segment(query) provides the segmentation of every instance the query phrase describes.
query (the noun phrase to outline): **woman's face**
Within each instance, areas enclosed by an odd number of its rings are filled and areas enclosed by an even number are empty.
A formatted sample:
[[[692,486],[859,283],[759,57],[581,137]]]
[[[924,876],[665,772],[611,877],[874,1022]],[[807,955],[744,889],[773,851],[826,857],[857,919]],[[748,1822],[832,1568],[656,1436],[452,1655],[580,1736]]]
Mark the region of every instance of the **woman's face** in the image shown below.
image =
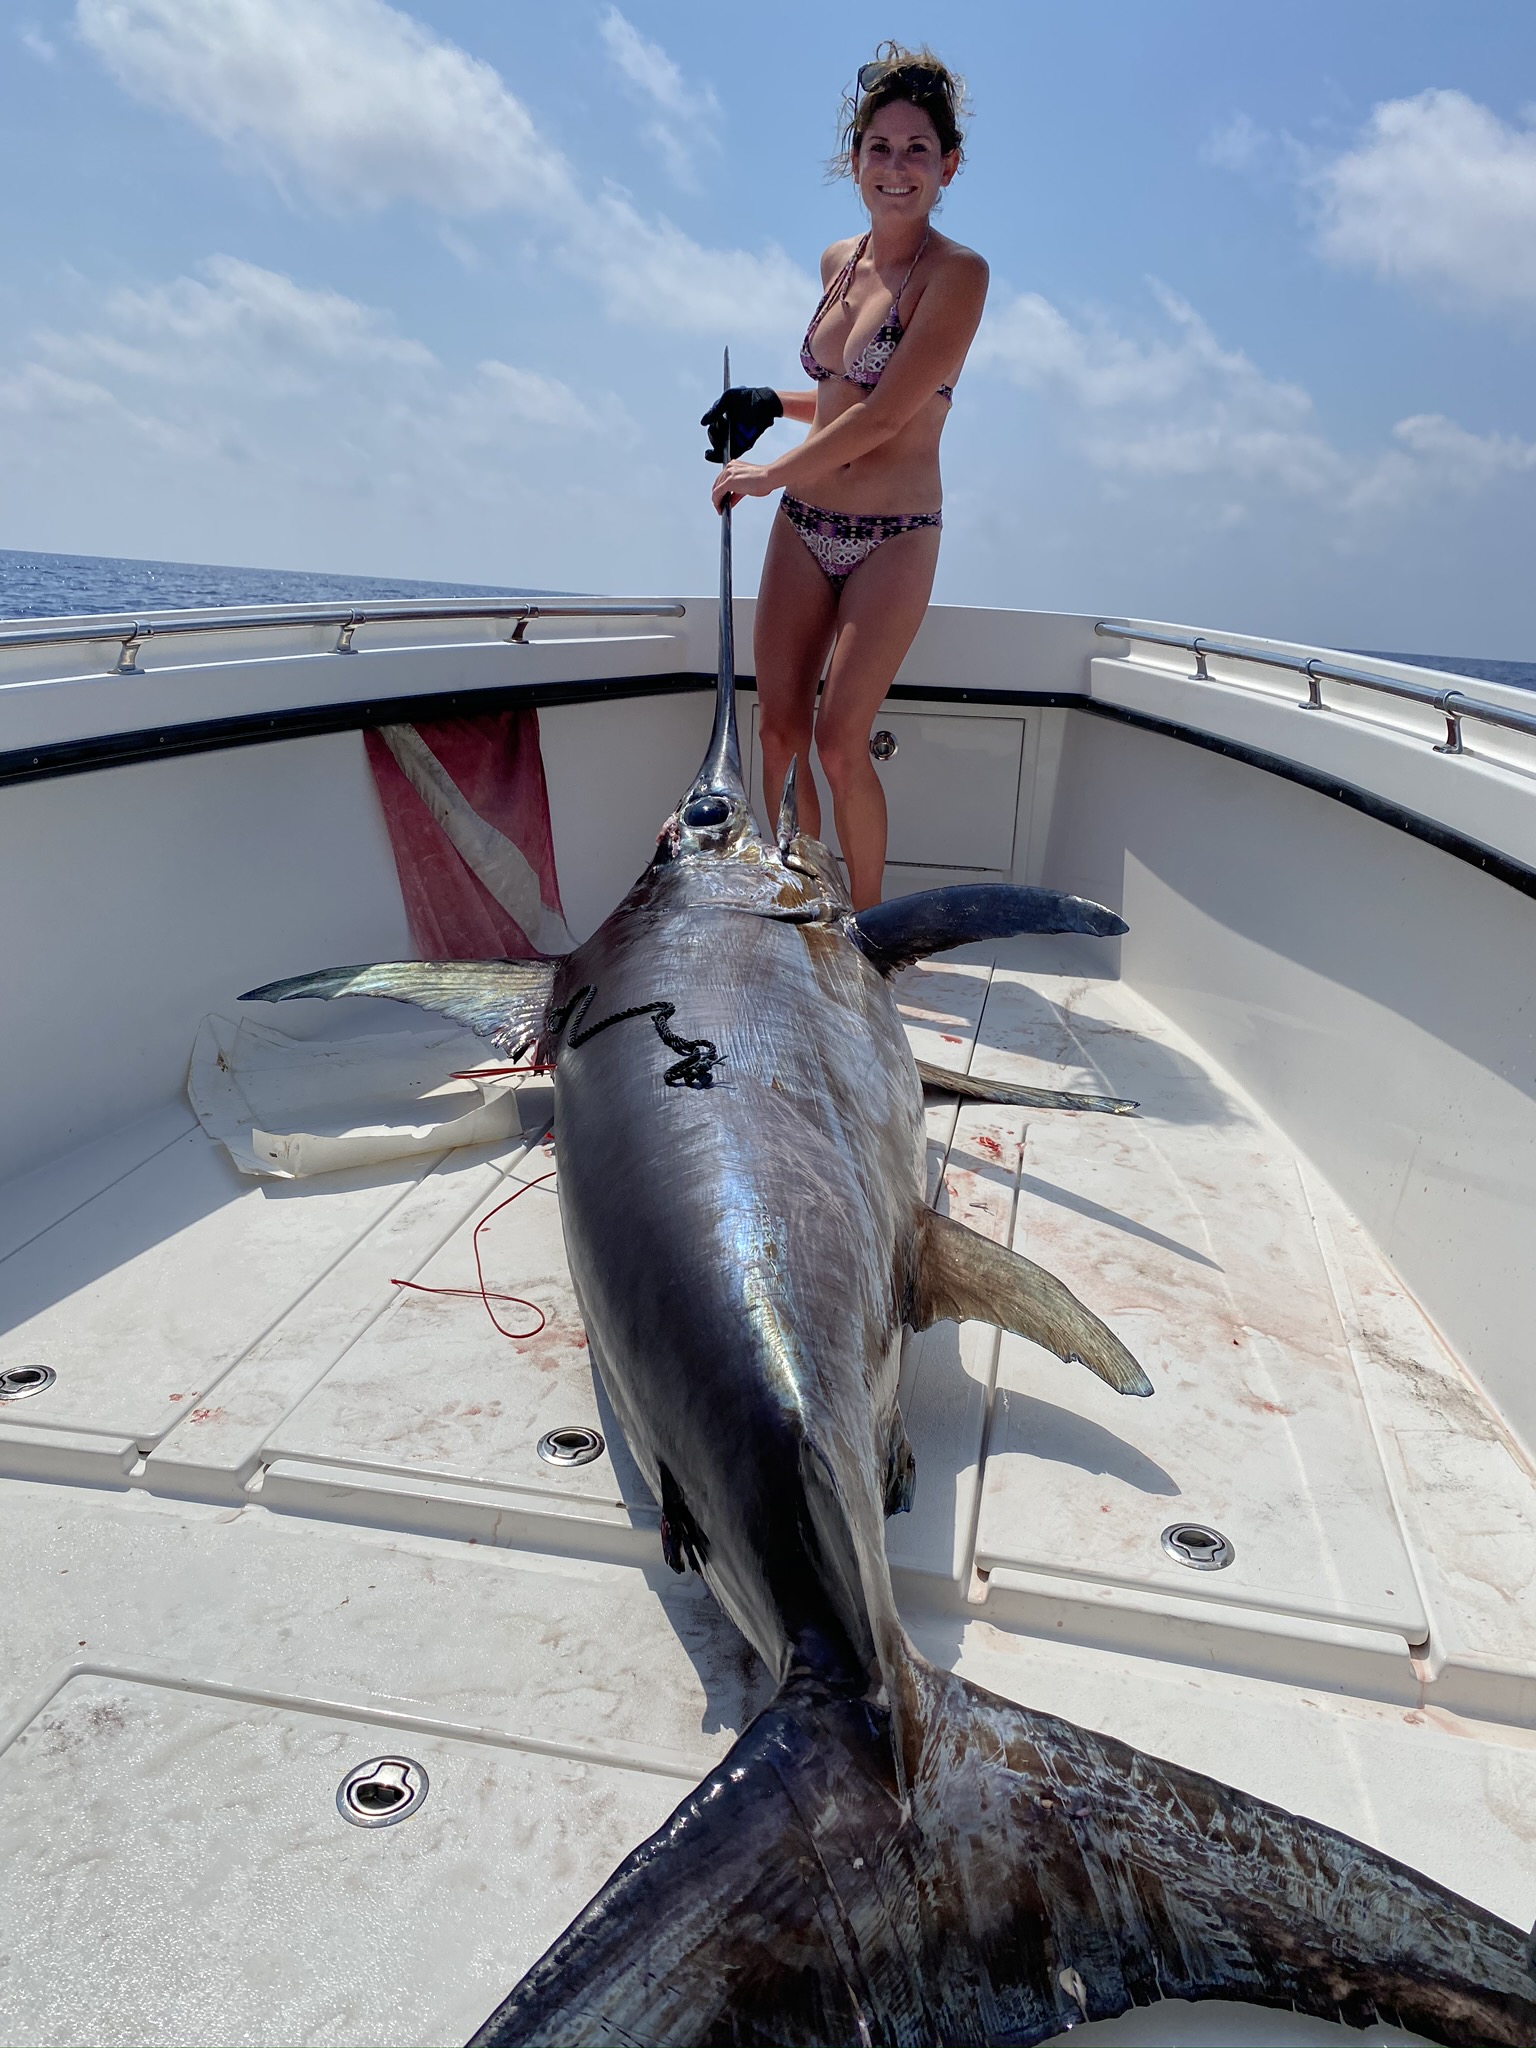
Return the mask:
[[[927,216],[956,171],[958,154],[944,155],[933,120],[926,112],[907,102],[893,102],[880,109],[870,120],[853,161],[856,187],[873,221],[911,219]]]

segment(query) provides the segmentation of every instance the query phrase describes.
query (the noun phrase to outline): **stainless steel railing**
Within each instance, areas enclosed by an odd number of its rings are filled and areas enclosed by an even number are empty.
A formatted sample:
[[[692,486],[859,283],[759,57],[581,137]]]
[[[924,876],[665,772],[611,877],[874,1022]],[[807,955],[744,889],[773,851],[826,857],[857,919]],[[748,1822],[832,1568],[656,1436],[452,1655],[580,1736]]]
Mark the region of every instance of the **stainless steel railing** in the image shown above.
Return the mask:
[[[1461,720],[1470,719],[1536,737],[1536,712],[1526,712],[1472,696],[1454,688],[1418,684],[1332,663],[1322,657],[1304,657],[1216,642],[1204,635],[1188,636],[1169,634],[1123,622],[1100,620],[1094,628],[1099,635],[1193,652],[1196,664],[1191,680],[1212,681],[1206,666],[1208,656],[1289,671],[1307,679],[1309,696],[1295,708],[1307,711],[1335,710],[1321,698],[1321,681],[1330,680],[1429,706],[1446,718],[1446,739],[1435,746],[1435,752],[1462,754]]]
[[[526,625],[538,618],[626,618],[683,617],[683,603],[533,603],[522,601],[469,600],[459,603],[397,599],[363,606],[314,605],[206,613],[194,618],[100,618],[74,625],[0,630],[0,648],[120,642],[120,653],[112,673],[139,674],[136,656],[142,642],[163,636],[313,625],[339,628],[334,653],[353,654],[352,637],[359,626],[386,621],[432,622],[454,620],[507,619],[516,621],[507,643],[524,646]]]

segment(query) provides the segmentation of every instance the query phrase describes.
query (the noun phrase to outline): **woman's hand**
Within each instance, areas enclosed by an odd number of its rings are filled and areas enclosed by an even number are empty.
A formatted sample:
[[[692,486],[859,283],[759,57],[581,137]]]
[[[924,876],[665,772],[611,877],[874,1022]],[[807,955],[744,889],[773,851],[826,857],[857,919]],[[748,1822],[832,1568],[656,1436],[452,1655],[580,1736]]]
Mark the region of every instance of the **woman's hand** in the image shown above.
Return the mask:
[[[771,474],[771,467],[735,460],[724,464],[718,477],[713,480],[711,491],[712,502],[717,511],[724,510],[724,500],[767,496],[778,486]]]

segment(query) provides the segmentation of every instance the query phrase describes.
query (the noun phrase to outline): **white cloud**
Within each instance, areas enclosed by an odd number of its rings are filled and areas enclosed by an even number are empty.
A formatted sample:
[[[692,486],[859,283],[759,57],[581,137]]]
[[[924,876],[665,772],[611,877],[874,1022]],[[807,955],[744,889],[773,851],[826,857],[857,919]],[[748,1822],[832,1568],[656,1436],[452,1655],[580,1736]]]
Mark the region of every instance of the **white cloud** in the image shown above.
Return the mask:
[[[1363,453],[1340,449],[1321,428],[1310,395],[1293,383],[1268,377],[1245,353],[1225,347],[1194,308],[1163,287],[1153,287],[1165,320],[1161,333],[1130,338],[1102,316],[1075,322],[1039,294],[1021,294],[986,317],[971,363],[1054,400],[1057,423],[1082,459],[1113,480],[1209,481],[1224,494],[1217,516],[1228,524],[1278,495],[1355,522],[1400,514],[1446,493],[1477,494],[1503,478],[1536,469],[1536,446],[1510,436],[1475,434],[1436,414],[1399,421],[1388,443]]]
[[[435,36],[383,0],[77,0],[78,31],[126,91],[187,118],[283,183],[294,177],[318,202],[344,210],[375,210],[403,200],[466,216],[506,207],[538,213],[568,198],[569,174],[559,155],[544,146],[529,115],[491,67]]]
[[[1275,139],[1244,112],[1239,112],[1210,134],[1200,148],[1200,159],[1219,168],[1241,172],[1250,171],[1264,164],[1275,151]]]
[[[10,367],[0,366],[0,413],[9,413],[14,421],[7,440],[7,464],[12,477],[19,476],[38,450],[66,446],[90,452],[97,462],[119,458],[129,467],[148,450],[160,461],[194,452],[204,444],[171,407],[164,414],[129,402],[105,382],[76,377],[34,359]]]
[[[666,219],[646,220],[626,197],[606,193],[590,210],[583,249],[562,251],[560,260],[592,277],[602,289],[610,312],[623,319],[682,332],[717,333],[728,337],[793,328],[817,295],[815,285],[776,244],[761,252],[705,249]]]
[[[119,288],[106,299],[109,328],[70,335],[40,334],[39,347],[52,361],[112,367],[135,378],[191,384],[238,385],[274,393],[315,390],[344,366],[351,375],[374,366],[397,372],[436,369],[436,358],[420,343],[396,334],[388,316],[330,289],[305,287],[286,276],[222,254],[206,261],[201,278],[184,277],[144,289]]]
[[[1021,386],[1065,399],[1076,420],[1083,451],[1097,467],[1135,473],[1192,476],[1224,472],[1306,490],[1334,458],[1315,425],[1311,400],[1298,386],[1266,377],[1243,352],[1224,348],[1196,310],[1170,291],[1153,286],[1166,322],[1164,331],[1142,341],[1126,336],[1102,317],[1077,325],[1040,294],[1023,294],[987,318],[972,356],[979,366],[994,368]]]
[[[644,38],[615,6],[610,6],[600,25],[605,44],[615,64],[638,90],[662,111],[683,117],[703,116],[713,118],[719,110],[713,91],[706,87],[696,91],[688,86],[679,67],[661,46]]]
[[[54,63],[58,56],[57,46],[32,23],[24,22],[16,28],[17,38],[28,53],[41,62]]]
[[[665,589],[697,553],[700,581],[708,582],[714,530],[701,463],[658,460],[647,432],[616,393],[557,364],[490,359],[450,366],[375,307],[227,257],[126,293],[89,293],[96,312],[0,352],[0,405],[10,506],[25,506],[26,545],[193,560],[320,566],[545,588]]]
[[[1440,295],[1485,306],[1536,305],[1536,130],[1528,109],[1522,126],[1506,125],[1494,112],[1459,91],[1441,89],[1377,105],[1355,147],[1314,171],[1310,181],[1321,210],[1319,229],[1321,249],[1334,261],[1426,287]]]
[[[1441,415],[1416,415],[1398,422],[1392,430],[1392,444],[1358,466],[1347,487],[1346,508],[1359,517],[1390,515],[1453,497],[1468,499],[1480,497],[1501,481],[1536,470],[1536,445],[1508,435],[1473,433]]]
[[[28,417],[32,430],[27,445],[7,451],[18,459],[70,445],[70,431],[86,423],[94,435],[129,434],[183,454],[239,461],[290,492],[308,488],[319,475],[362,478],[410,473],[426,483],[461,485],[502,457],[602,433],[610,442],[634,435],[621,402],[607,393],[586,398],[553,375],[494,360],[456,377],[419,341],[397,334],[388,316],[330,289],[305,287],[288,277],[221,255],[202,266],[202,275],[109,295],[102,327],[35,336],[33,358],[0,370],[0,407]],[[97,459],[110,462],[110,445],[100,444]]]
[[[1433,462],[1447,475],[1459,472],[1473,487],[1495,476],[1536,468],[1536,445],[1510,435],[1475,435],[1441,415],[1420,415],[1401,420],[1393,430],[1395,438],[1414,455]]]
[[[686,189],[696,189],[694,150],[699,143],[714,144],[721,109],[711,87],[691,87],[677,64],[660,45],[645,38],[616,7],[611,5],[599,26],[610,57],[639,99],[651,109],[653,117],[642,127],[642,136],[657,152],[675,181]]]
[[[466,393],[461,406],[471,418],[480,413],[509,421],[578,432],[613,431],[624,424],[623,408],[612,398],[591,406],[561,380],[490,359],[477,366],[477,384]]]
[[[666,219],[646,219],[626,197],[586,193],[567,161],[493,69],[381,0],[76,0],[78,31],[127,92],[185,117],[285,188],[296,185],[320,205],[346,212],[411,202],[452,218],[516,212],[545,234],[549,255],[599,286],[611,310],[625,319],[673,330],[720,332],[788,328],[816,288],[781,251],[707,250]],[[634,66],[657,105],[669,93],[701,105],[662,51],[631,32]]]
[[[113,409],[117,404],[111,393],[101,384],[74,378],[37,362],[29,362],[9,371],[0,371],[0,407],[16,414],[68,420]]]
[[[446,222],[440,222],[437,231],[439,240],[462,269],[471,274],[479,272],[484,266],[484,260],[475,244]]]

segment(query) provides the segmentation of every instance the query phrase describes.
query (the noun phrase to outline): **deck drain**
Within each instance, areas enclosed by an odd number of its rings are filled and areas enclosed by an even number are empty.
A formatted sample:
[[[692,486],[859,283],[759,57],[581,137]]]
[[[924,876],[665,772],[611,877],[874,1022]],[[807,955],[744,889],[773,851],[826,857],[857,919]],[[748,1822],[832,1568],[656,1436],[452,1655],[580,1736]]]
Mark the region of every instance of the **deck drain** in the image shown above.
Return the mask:
[[[605,1447],[603,1438],[597,1431],[581,1426],[567,1426],[550,1431],[538,1440],[537,1455],[545,1462],[561,1467],[577,1467],[593,1462],[602,1455]]]
[[[870,756],[878,762],[887,762],[895,757],[899,749],[899,744],[895,735],[889,729],[881,729],[874,732],[869,743]]]
[[[57,1376],[55,1370],[48,1366],[15,1366],[0,1373],[0,1401],[12,1401],[22,1399],[42,1392],[54,1384]]]
[[[339,1785],[335,1801],[342,1818],[358,1828],[377,1828],[396,1824],[418,1811],[429,1791],[428,1773],[417,1761],[401,1756],[375,1757],[351,1770]]]
[[[1162,1532],[1161,1542],[1163,1549],[1178,1562],[1192,1569],[1210,1571],[1224,1568],[1232,1562],[1235,1556],[1234,1546],[1223,1534],[1207,1526],[1189,1522],[1181,1522],[1170,1526]]]

